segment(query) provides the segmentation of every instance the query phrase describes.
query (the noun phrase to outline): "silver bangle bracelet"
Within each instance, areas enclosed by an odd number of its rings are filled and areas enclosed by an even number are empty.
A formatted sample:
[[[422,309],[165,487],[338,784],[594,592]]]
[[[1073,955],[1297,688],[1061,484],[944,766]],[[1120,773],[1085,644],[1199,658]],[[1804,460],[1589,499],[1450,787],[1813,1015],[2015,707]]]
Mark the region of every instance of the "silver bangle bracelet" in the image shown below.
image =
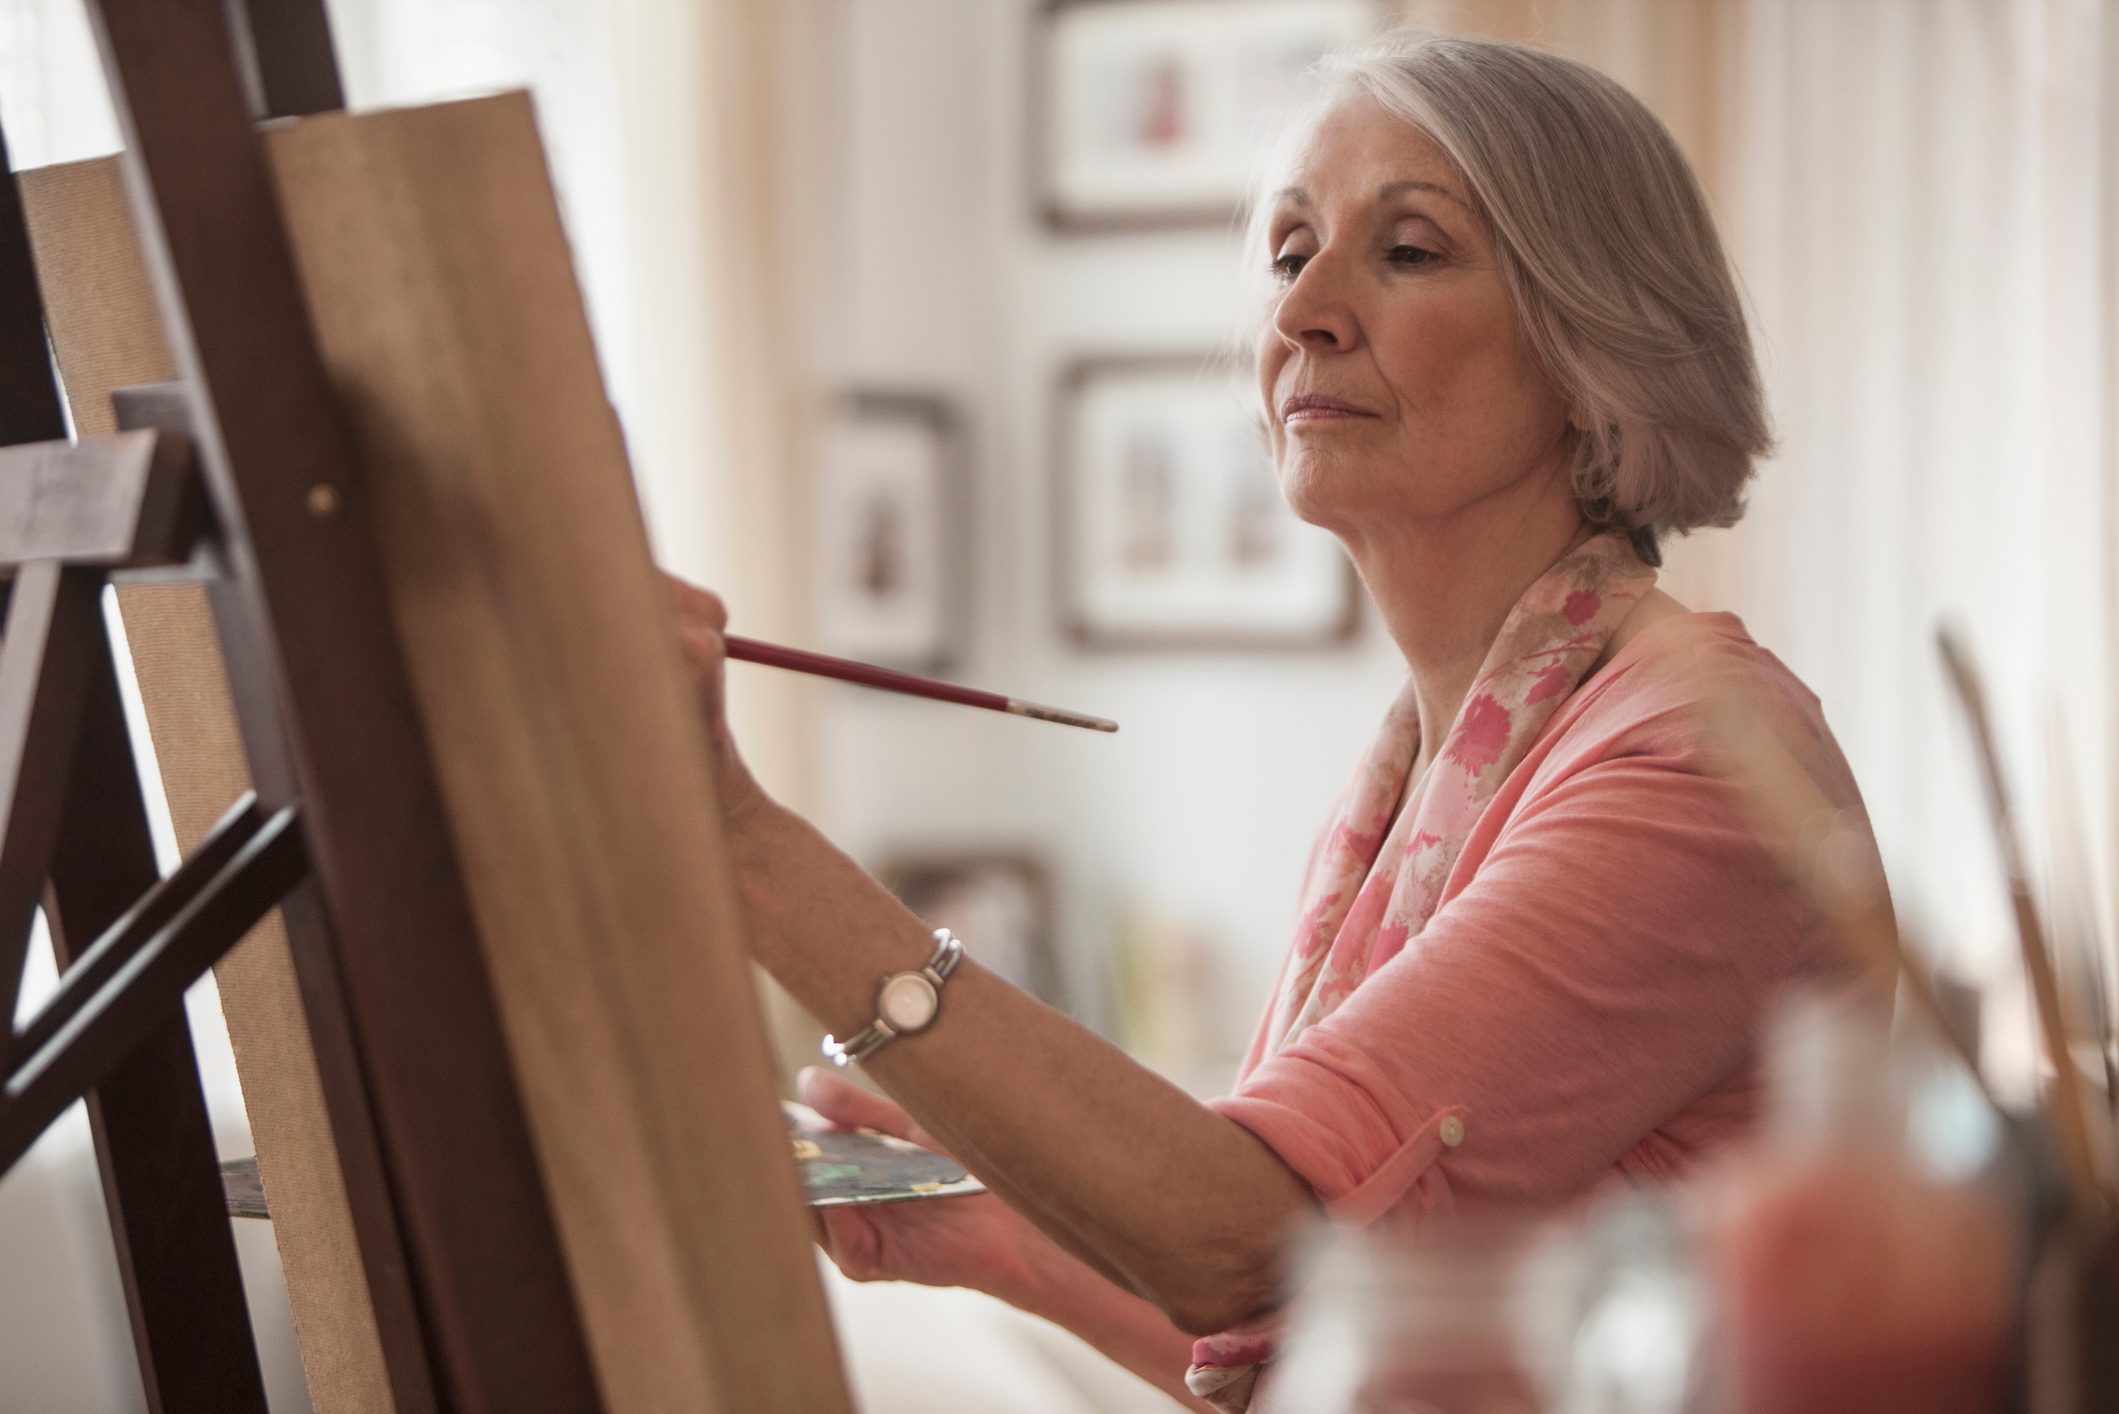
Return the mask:
[[[936,951],[920,969],[889,974],[879,984],[876,1017],[867,1027],[843,1043],[827,1034],[821,1044],[822,1055],[838,1068],[865,1059],[893,1039],[927,1030],[938,1016],[941,990],[961,959],[964,949],[949,929],[935,929]]]

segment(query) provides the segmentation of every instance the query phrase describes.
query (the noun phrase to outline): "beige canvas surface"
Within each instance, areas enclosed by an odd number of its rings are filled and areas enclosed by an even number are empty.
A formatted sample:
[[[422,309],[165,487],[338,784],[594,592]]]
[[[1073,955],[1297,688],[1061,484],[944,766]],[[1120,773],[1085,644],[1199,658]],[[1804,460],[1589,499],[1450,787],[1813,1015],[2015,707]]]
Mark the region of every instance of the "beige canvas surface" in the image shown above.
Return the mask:
[[[220,963],[215,971],[259,1162],[274,1211],[272,1231],[284,1268],[303,1365],[319,1414],[387,1414],[394,1409],[284,931],[276,913]],[[80,436],[114,430],[110,391],[172,377],[175,370],[131,223],[118,164],[107,160],[23,173],[21,181],[54,347]],[[121,590],[120,605],[178,843],[187,852],[250,784],[204,591],[196,586],[152,586]]]

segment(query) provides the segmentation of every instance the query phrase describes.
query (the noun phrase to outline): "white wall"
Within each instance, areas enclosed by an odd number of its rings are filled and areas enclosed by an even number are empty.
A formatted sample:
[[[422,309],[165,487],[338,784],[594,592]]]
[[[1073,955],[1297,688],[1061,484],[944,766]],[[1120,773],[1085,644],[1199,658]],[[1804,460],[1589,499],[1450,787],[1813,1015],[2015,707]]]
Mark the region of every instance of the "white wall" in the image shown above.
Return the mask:
[[[1024,84],[1031,5],[1024,0],[863,0],[841,7],[843,207],[832,217],[840,254],[823,273],[838,288],[818,335],[828,380],[938,391],[955,401],[969,420],[977,532],[973,539],[974,622],[961,680],[1118,719],[1124,730],[1110,738],[848,690],[820,689],[818,818],[845,846],[869,860],[901,844],[1027,843],[1051,860],[1062,886],[1062,940],[1086,1020],[1108,1021],[1095,995],[1124,916],[1140,909],[1206,930],[1228,963],[1227,1012],[1236,1041],[1246,1038],[1292,927],[1299,874],[1322,815],[1363,749],[1403,670],[1372,621],[1354,646],[1320,653],[1255,655],[1093,654],[1064,640],[1051,602],[1047,517],[1052,381],[1072,356],[1137,349],[1218,348],[1241,323],[1238,256],[1228,231],[1061,238],[1044,230],[1031,212]]]

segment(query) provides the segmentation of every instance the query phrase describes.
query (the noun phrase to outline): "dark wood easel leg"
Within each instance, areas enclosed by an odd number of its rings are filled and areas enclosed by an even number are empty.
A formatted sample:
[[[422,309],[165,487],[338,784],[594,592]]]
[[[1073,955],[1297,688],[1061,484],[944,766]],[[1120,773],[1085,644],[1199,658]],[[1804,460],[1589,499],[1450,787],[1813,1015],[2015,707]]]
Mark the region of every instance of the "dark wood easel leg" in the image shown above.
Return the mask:
[[[187,1019],[179,1007],[87,1097],[91,1126],[148,1406],[156,1414],[266,1414],[265,1394]],[[33,803],[52,818],[45,912],[62,973],[82,950],[159,881],[151,835],[100,607],[100,576],[66,586],[75,603],[51,627],[69,637],[68,705],[76,714],[71,769],[57,768],[63,798]],[[7,291],[0,363],[10,414],[0,442],[55,440],[64,430],[60,396],[45,358],[42,316],[17,189],[10,176],[0,186],[0,288]],[[10,1019],[19,973],[10,968],[5,992]],[[4,139],[0,139],[0,173],[7,170]]]
[[[153,1414],[266,1414],[265,1393],[188,1021],[179,1008],[90,1095],[88,1103],[99,1166],[147,1399]],[[52,867],[46,911],[61,969],[158,880],[152,842],[107,641],[99,632],[72,776]]]

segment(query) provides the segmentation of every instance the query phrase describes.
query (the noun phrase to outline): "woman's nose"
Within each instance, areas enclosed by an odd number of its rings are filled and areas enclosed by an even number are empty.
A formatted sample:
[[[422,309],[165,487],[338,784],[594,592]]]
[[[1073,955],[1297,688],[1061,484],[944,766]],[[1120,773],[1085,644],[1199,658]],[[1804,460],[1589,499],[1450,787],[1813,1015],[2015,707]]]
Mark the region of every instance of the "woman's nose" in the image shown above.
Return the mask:
[[[1333,262],[1321,254],[1306,262],[1283,296],[1274,316],[1276,331],[1292,347],[1312,352],[1343,351],[1353,346],[1359,328],[1343,286],[1343,278]]]

